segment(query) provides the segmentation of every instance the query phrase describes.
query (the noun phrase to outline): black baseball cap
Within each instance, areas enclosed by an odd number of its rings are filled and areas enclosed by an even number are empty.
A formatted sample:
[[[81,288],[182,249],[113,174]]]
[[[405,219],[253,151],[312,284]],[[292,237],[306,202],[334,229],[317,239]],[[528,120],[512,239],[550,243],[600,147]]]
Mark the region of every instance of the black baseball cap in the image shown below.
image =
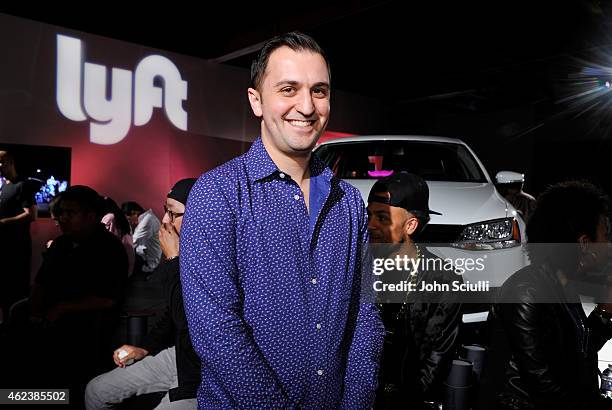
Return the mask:
[[[185,205],[187,204],[187,199],[190,191],[194,184],[196,183],[197,179],[193,178],[188,178],[177,181],[168,193],[167,197],[175,200]]]
[[[408,211],[417,211],[429,214],[443,215],[440,213],[429,209],[429,190],[427,184],[423,178],[415,174],[404,172],[400,172],[380,179],[375,183],[371,190],[368,198],[368,202],[376,202],[406,209]],[[375,195],[378,193],[389,193],[388,196]]]

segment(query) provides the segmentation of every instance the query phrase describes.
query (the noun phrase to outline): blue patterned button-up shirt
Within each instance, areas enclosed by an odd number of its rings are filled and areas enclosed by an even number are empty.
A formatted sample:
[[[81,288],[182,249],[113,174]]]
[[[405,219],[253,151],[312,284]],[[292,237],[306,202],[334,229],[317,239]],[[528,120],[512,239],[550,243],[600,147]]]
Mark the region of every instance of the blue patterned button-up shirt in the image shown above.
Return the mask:
[[[190,194],[181,231],[181,275],[186,313],[194,348],[202,360],[202,380],[198,393],[199,408],[238,408],[255,409],[290,408],[371,408],[373,404],[377,370],[384,332],[377,308],[370,304],[361,304],[359,299],[361,251],[367,240],[367,216],[359,191],[337,178],[314,155],[310,162],[310,213],[298,184],[276,167],[259,138],[247,153],[201,176]]]

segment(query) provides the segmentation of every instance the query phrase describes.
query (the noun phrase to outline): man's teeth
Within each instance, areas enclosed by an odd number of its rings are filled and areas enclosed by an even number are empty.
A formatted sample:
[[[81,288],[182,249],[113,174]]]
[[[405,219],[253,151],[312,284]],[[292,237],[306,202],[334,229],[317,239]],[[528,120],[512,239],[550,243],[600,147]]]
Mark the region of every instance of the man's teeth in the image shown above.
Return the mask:
[[[290,124],[301,127],[306,127],[311,125],[312,121],[307,121],[293,120],[289,120]]]

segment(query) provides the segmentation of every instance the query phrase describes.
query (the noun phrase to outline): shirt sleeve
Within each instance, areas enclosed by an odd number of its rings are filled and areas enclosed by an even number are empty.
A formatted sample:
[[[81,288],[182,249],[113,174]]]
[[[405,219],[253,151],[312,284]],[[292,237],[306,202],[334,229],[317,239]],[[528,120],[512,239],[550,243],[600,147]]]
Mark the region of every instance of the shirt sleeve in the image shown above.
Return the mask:
[[[115,224],[114,215],[111,213],[109,213],[104,215],[101,221],[105,226],[108,231],[118,236],[118,230]]]
[[[146,242],[150,235],[151,227],[150,218],[146,215],[145,215],[142,222],[137,225],[133,233],[132,237],[136,253],[141,256],[143,256],[146,248]]]
[[[354,329],[348,355],[347,368],[344,380],[344,388],[341,406],[342,409],[368,409],[373,407],[377,382],[377,376],[384,339],[384,328],[378,307],[373,303],[361,303],[360,299],[362,274],[361,269],[362,264],[361,260],[362,248],[358,253],[359,257],[353,283],[353,297],[352,306],[349,313],[349,321],[354,322]],[[360,233],[362,247],[366,247],[368,243],[367,224],[367,218],[363,202],[361,208],[361,220]]]
[[[256,344],[249,327],[242,315],[242,292],[238,283],[238,273],[236,261],[236,236],[237,222],[229,203],[209,173],[199,179],[190,193],[181,230],[180,256],[181,276],[185,310],[193,346],[202,361],[202,382],[205,391],[222,389],[232,401],[226,405],[233,408],[261,408],[272,409],[292,407],[276,375]]]
[[[521,379],[524,383],[530,398],[537,408],[553,409],[557,408],[572,409],[582,409],[586,397],[575,394],[576,390],[566,384],[555,369],[552,361],[558,359],[550,357],[549,346],[542,342],[547,338],[543,335],[547,330],[546,326],[542,326],[545,320],[542,314],[542,304],[537,303],[537,296],[532,288],[521,289],[521,303],[499,303],[494,309],[499,318],[506,334],[513,360],[515,361],[519,371]]]
[[[36,205],[35,197],[36,189],[32,183],[28,181],[21,182],[21,188],[19,196],[19,201],[22,208],[29,208],[32,206]]]
[[[420,369],[420,379],[422,392],[426,398],[431,397],[433,393],[432,388],[441,385],[443,379],[447,374],[452,363],[452,359],[459,341],[459,332],[462,316],[462,306],[458,301],[458,294],[451,292],[446,292],[437,304],[433,315],[427,319],[425,334],[428,341],[427,348],[422,365]]]
[[[169,308],[167,308],[162,317],[158,320],[153,328],[148,333],[142,342],[141,347],[148,351],[149,355],[155,355],[165,348],[174,345],[174,335],[175,329]]]

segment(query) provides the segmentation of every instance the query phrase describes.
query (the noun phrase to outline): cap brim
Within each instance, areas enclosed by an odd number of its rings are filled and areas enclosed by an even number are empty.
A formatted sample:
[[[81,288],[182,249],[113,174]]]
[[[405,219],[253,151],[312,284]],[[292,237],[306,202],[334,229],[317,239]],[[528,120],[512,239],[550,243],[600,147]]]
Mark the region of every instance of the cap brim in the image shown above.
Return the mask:
[[[435,211],[429,210],[428,209],[427,213],[437,215],[442,215],[444,214]]]

